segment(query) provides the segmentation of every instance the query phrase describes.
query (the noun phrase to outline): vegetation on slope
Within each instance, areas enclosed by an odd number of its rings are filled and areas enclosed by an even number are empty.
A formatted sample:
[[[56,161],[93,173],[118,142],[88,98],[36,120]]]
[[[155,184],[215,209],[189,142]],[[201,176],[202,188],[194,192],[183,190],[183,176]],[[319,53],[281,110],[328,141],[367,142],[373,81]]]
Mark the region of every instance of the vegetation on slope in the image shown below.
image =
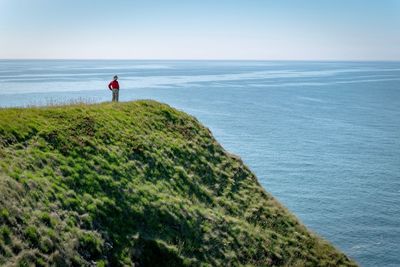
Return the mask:
[[[311,233],[292,215],[259,185],[256,178],[239,158],[228,153],[216,142],[208,129],[200,125],[196,119],[166,105],[151,101],[136,101],[131,103],[84,105],[0,110],[0,265],[115,266],[222,266],[253,265],[322,266],[355,265],[348,258],[325,241]]]

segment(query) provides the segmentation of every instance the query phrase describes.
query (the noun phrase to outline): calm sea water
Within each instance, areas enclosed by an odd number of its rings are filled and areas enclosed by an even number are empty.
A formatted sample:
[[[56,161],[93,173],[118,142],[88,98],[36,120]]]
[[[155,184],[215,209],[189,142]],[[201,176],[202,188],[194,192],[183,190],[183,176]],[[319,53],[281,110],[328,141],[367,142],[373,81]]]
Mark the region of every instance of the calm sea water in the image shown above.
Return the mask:
[[[363,266],[400,266],[400,62],[275,62],[253,61],[0,61],[0,107],[37,105],[74,100],[103,101],[109,100],[112,96],[106,87],[113,74],[119,74],[121,89],[120,100],[153,99],[168,103],[197,117],[209,128],[226,149],[241,156],[257,175],[262,185],[290,209],[311,229],[332,242]]]

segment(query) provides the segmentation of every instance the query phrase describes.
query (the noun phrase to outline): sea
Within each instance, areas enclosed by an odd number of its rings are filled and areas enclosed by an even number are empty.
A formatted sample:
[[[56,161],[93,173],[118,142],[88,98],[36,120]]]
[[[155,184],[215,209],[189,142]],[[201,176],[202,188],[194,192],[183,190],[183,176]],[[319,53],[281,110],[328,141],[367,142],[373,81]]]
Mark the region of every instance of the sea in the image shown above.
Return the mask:
[[[400,62],[280,61],[204,61],[76,60],[0,60],[0,107],[20,107],[81,102],[88,103],[110,101],[112,95],[106,87],[114,75],[118,75],[121,87],[120,102],[141,99],[152,99],[163,102],[197,117],[203,124],[210,128],[215,137],[227,150],[240,156],[257,176],[262,186],[288,208],[310,229],[335,245],[362,266],[400,266]]]

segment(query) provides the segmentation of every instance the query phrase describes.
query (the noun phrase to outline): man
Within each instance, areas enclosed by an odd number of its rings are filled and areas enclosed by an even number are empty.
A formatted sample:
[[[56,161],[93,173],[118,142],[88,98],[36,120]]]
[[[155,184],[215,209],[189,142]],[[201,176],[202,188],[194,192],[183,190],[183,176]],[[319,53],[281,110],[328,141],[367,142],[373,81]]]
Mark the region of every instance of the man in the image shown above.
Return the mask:
[[[119,84],[117,80],[118,80],[118,76],[116,74],[113,79],[114,80],[109,83],[108,87],[112,92],[112,101],[118,102],[119,98]]]

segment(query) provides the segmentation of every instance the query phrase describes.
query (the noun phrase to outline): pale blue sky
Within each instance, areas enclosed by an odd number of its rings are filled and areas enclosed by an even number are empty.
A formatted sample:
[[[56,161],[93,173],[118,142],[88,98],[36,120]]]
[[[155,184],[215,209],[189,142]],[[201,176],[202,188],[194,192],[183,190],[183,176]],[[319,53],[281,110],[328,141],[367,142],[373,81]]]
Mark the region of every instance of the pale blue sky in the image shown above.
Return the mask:
[[[144,59],[241,59],[288,60],[400,60],[400,0],[153,0],[116,0],[112,1],[98,0],[0,0],[0,58],[65,58]]]

